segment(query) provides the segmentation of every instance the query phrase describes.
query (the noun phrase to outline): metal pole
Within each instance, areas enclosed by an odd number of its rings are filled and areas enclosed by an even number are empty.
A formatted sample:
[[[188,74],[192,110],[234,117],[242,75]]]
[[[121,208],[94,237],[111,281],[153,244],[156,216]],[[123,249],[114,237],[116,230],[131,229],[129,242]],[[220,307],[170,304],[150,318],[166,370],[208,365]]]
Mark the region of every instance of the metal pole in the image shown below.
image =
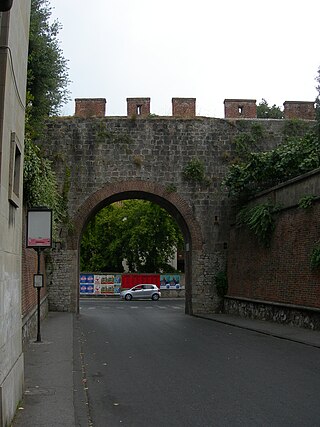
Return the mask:
[[[36,342],[41,342],[40,322],[40,315],[41,317],[40,310],[40,295],[41,289],[39,286],[37,289],[37,338]],[[40,274],[40,259],[41,249],[39,248],[37,248],[38,259],[37,274]]]

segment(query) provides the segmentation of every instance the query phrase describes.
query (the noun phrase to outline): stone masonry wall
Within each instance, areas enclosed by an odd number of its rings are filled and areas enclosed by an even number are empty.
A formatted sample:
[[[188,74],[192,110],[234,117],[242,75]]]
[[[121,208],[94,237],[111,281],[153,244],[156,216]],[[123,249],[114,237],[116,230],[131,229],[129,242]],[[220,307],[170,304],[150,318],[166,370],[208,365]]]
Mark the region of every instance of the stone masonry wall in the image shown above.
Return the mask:
[[[49,304],[56,309],[67,310],[75,306],[77,280],[75,275],[70,278],[71,284],[65,281],[59,272],[63,268],[69,270],[76,267],[76,255],[83,224],[102,207],[116,199],[117,187],[125,199],[129,195],[161,203],[166,207],[174,206],[178,221],[183,226],[182,206],[186,206],[185,212],[190,211],[194,222],[199,225],[199,236],[192,238],[200,241],[195,249],[190,241],[191,254],[189,263],[192,280],[186,283],[187,304],[190,312],[196,313],[214,311],[218,306],[219,301],[214,286],[214,275],[225,268],[229,236],[230,214],[230,204],[222,182],[229,165],[228,160],[232,154],[234,137],[241,132],[251,130],[252,122],[234,119],[228,120],[207,118],[181,119],[169,117],[132,118],[97,118],[85,119],[71,118],[55,118],[49,121],[47,130],[42,144],[45,155],[52,159],[61,191],[63,187],[71,221],[77,216],[78,220],[71,246],[68,238],[58,258],[49,282]],[[264,128],[264,138],[261,144],[263,148],[271,147],[283,142],[285,125],[283,120],[254,120],[255,124],[259,123]],[[204,176],[200,181],[188,180],[184,174],[185,168],[190,165],[190,161],[200,161],[204,168]],[[110,196],[106,202],[101,197],[104,193]],[[75,250],[70,260],[67,250]],[[61,230],[63,236],[66,230]],[[182,201],[176,205],[178,199]],[[107,189],[112,188],[113,193]]]
[[[119,181],[136,179],[157,182],[165,186],[176,185],[177,191],[195,206],[196,214],[207,210],[203,206],[211,206],[216,200],[227,199],[221,186],[221,182],[229,165],[227,159],[233,149],[232,142],[235,136],[241,132],[249,130],[252,123],[239,120],[230,120],[197,118],[192,120],[167,118],[134,119],[126,118],[81,119],[75,118],[54,118],[48,122],[48,128],[42,145],[45,152],[53,161],[61,189],[66,182],[71,181],[68,193],[69,215],[73,215],[86,197],[106,184]],[[258,121],[265,129],[265,138],[261,146],[268,147],[281,143],[283,139],[284,121],[279,120]],[[198,159],[205,165],[205,173],[209,181],[209,186],[187,181],[183,177],[183,169],[191,159]]]
[[[320,330],[320,310],[312,310],[307,307],[296,306],[274,303],[242,299],[238,298],[226,297],[224,301],[224,311],[229,314],[243,317],[268,321],[315,330]]]
[[[77,298],[79,290],[79,286],[72,286],[75,285],[72,281],[72,270],[77,269],[74,260],[73,251],[55,250],[51,254],[47,259],[47,269],[48,291],[48,301],[49,311],[69,311],[76,312],[75,299]],[[79,280],[78,277],[77,285]]]

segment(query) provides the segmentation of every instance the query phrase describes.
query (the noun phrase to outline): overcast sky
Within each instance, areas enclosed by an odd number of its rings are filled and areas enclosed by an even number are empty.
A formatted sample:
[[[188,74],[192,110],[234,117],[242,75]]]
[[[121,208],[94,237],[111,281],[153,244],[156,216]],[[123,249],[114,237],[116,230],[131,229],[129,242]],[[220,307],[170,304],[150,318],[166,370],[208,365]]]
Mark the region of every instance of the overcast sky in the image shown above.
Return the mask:
[[[271,0],[262,2],[258,0],[99,0],[50,0],[53,18],[57,18],[63,27],[59,35],[64,56],[69,62],[70,87],[72,101],[61,110],[63,115],[74,115],[74,98],[107,98],[107,115],[126,115],[126,97],[151,97],[151,113],[162,115],[172,115],[171,101],[173,97],[196,97],[197,116],[224,117],[223,101],[227,98],[246,99],[256,99],[258,103],[264,98],[271,104],[281,106],[285,100],[313,101],[317,96],[315,79],[320,63],[319,35],[320,0]]]

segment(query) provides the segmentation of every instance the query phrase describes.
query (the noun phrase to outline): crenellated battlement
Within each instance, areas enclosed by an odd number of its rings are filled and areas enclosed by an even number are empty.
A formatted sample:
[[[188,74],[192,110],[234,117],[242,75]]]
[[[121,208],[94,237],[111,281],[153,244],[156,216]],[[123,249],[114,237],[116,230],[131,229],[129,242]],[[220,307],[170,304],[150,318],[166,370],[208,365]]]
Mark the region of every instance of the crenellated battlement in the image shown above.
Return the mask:
[[[224,108],[225,118],[251,118],[249,119],[257,118],[257,109],[256,100],[246,99],[224,99]]]
[[[146,117],[151,114],[150,113],[150,98],[127,98],[127,116],[130,117],[136,116],[141,118]]]
[[[196,99],[194,98],[172,98],[172,116],[175,117],[186,117],[191,118],[196,116]]]
[[[75,116],[84,118],[95,117],[104,117],[106,114],[106,98],[76,98],[75,101]]]
[[[255,99],[224,99],[224,118],[229,119],[253,119],[257,118],[257,105]],[[106,117],[106,104],[107,102],[105,98],[77,98],[75,101],[75,116],[83,118],[96,117]],[[315,120],[315,105],[314,101],[286,101],[283,103],[284,109],[284,119],[290,119]],[[196,98],[172,98],[172,117],[181,118],[192,118],[196,117]],[[150,106],[151,100],[147,97],[138,97],[136,98],[127,98],[127,117],[147,118],[151,113]]]
[[[292,101],[285,101],[284,106],[284,117],[285,119],[289,119],[300,118],[308,120],[314,120],[315,118],[315,104],[314,102]]]

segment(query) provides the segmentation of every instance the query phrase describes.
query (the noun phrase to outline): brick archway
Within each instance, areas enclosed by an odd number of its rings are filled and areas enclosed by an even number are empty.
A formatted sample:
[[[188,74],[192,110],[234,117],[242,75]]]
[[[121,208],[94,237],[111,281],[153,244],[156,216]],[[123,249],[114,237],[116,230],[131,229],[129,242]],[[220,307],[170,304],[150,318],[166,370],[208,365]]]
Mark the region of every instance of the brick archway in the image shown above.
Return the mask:
[[[144,199],[157,204],[166,209],[178,223],[184,237],[186,250],[185,256],[186,264],[185,272],[186,292],[186,313],[192,314],[192,273],[195,269],[193,266],[193,255],[202,251],[203,242],[201,229],[193,214],[191,207],[188,204],[180,195],[175,192],[168,192],[164,186],[147,181],[137,180],[125,181],[108,184],[88,197],[78,209],[73,219],[74,229],[73,233],[67,238],[67,245],[68,249],[76,253],[77,262],[76,273],[74,280],[76,284],[76,290],[72,290],[73,299],[77,299],[72,304],[77,310],[78,306],[79,292],[78,287],[80,245],[82,233],[88,221],[100,210],[104,207],[117,201],[129,199]]]

